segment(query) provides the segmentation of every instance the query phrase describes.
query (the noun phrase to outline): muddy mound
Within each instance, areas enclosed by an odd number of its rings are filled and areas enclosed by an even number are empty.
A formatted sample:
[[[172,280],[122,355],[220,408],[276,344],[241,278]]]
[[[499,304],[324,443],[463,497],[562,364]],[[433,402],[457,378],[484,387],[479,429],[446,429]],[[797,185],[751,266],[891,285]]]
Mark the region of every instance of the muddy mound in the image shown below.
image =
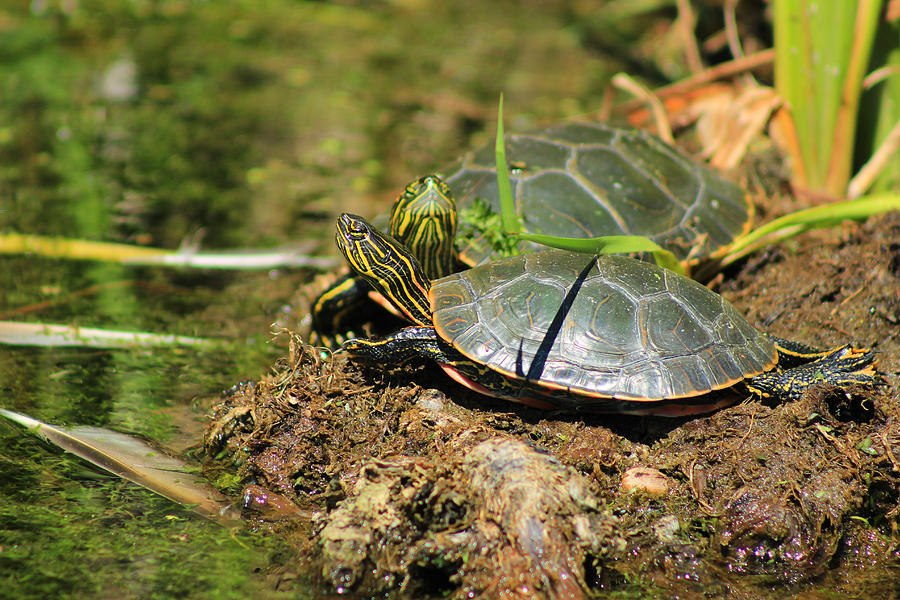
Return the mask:
[[[439,369],[427,366],[363,371],[339,358],[325,357],[296,338],[290,353],[267,378],[232,389],[217,408],[207,436],[207,449],[248,485],[248,516],[258,525],[292,522],[300,559],[316,561],[326,587],[362,595],[393,590],[404,596],[587,598],[599,590],[626,589],[659,595],[684,594],[775,596],[821,584],[856,596],[898,585],[897,523],[900,516],[900,404],[897,397],[900,313],[900,215],[888,215],[861,226],[849,225],[755,257],[730,275],[720,289],[762,330],[822,348],[850,340],[876,349],[887,385],[876,391],[815,386],[796,402],[773,406],[751,399],[709,415],[685,419],[602,416],[579,417],[533,410],[479,397],[448,380]]]

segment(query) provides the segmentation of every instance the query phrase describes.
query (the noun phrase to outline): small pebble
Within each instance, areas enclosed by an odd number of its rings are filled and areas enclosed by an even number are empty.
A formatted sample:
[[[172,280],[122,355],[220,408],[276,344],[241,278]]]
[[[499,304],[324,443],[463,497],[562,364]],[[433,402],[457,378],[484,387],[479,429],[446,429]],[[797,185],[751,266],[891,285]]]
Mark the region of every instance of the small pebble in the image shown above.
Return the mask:
[[[652,527],[653,530],[660,542],[666,543],[675,541],[678,532],[680,528],[680,521],[673,515],[668,515],[659,519]]]
[[[623,475],[620,487],[620,491],[627,492],[642,491],[651,496],[663,496],[668,492],[670,485],[668,477],[658,470],[652,468],[639,466],[628,469]]]
[[[443,412],[446,408],[447,398],[445,394],[435,389],[427,389],[420,394],[416,401],[416,406],[421,409],[427,412]]]

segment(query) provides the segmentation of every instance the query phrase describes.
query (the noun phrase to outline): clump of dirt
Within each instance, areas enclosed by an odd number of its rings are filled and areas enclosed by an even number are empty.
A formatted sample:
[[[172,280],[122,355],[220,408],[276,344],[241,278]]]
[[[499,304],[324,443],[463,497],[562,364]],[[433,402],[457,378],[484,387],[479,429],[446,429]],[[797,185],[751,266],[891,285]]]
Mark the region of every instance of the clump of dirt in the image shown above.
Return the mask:
[[[894,212],[869,219],[865,224],[849,223],[841,227],[807,234],[787,244],[773,247],[750,260],[738,274],[724,283],[721,292],[757,326],[771,333],[823,348],[850,341],[870,347],[880,354],[879,366],[896,389],[900,381],[897,377],[900,370],[900,213]]]
[[[629,588],[641,593],[775,596],[820,585],[852,595],[866,595],[875,580],[897,591],[900,556],[900,406],[897,391],[900,350],[900,215],[895,214],[805,238],[790,248],[776,248],[746,263],[723,284],[722,291],[762,330],[822,348],[849,341],[874,347],[887,382],[879,391],[816,386],[795,402],[773,406],[752,399],[707,416],[679,419],[571,415],[543,412],[485,399],[455,385],[435,367],[365,370],[294,341],[290,354],[263,380],[235,388],[217,408],[205,442],[209,454],[236,466],[256,523],[297,521],[298,556],[313,556],[328,587],[365,594],[401,589],[406,596],[579,598],[604,590]]]
[[[593,480],[530,443],[529,426],[517,415],[458,407],[439,390],[400,384],[375,376],[371,383],[347,362],[320,358],[316,350],[295,340],[290,357],[269,378],[237,388],[218,406],[206,438],[208,454],[229,456],[239,464],[239,475],[250,483],[243,495],[264,518],[304,517],[259,506],[267,500],[286,498],[319,514],[307,513],[313,532],[309,545],[320,556],[323,579],[338,590],[400,588],[417,597],[454,590],[459,594],[489,590],[539,590],[553,597],[577,597],[590,587],[586,578],[597,571],[593,565],[624,547],[624,540],[616,535],[616,519],[604,507]]]

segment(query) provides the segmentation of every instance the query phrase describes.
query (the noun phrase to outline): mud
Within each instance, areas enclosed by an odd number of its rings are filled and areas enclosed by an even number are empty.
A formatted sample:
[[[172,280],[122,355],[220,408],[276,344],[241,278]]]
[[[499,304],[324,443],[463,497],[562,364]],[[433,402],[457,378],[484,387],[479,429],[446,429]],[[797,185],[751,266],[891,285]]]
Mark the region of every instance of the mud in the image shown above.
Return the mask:
[[[327,588],[364,595],[389,591],[402,597],[581,598],[609,589],[639,595],[782,597],[787,593],[839,592],[853,597],[900,594],[900,385],[900,213],[805,236],[756,256],[725,273],[718,288],[762,330],[822,348],[850,341],[876,349],[885,383],[876,391],[815,386],[796,402],[773,406],[751,399],[706,416],[677,419],[617,416],[577,416],[539,411],[480,397],[451,382],[434,366],[364,371],[338,357],[324,356],[295,336],[290,353],[263,380],[235,387],[217,407],[205,441],[208,455],[238,474],[253,525],[295,536],[298,559],[317,566]]]

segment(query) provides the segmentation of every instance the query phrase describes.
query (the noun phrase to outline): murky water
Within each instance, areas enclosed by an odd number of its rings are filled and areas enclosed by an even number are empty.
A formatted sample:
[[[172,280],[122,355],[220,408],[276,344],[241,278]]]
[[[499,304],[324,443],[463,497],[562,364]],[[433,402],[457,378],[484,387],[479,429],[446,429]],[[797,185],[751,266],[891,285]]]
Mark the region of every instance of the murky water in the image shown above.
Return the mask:
[[[135,485],[124,482],[50,446],[8,422],[0,423],[0,495],[4,496],[0,513],[0,567],[6,587],[19,597],[108,596],[111,590],[126,597],[197,595],[202,591],[224,597],[244,597],[265,587],[261,573],[274,566],[268,555],[279,550],[279,542],[255,537],[245,532],[233,533]],[[257,333],[243,332],[243,338],[214,350],[176,349],[104,349],[3,347],[0,351],[3,405],[52,423],[97,425],[143,436],[181,455],[201,439],[208,397],[242,379],[259,375],[279,350],[267,342],[264,328]],[[62,264],[35,258],[5,261],[3,289],[15,289],[15,296],[33,299],[31,303],[4,303],[3,310],[13,313],[12,318],[150,331],[219,335],[223,328],[205,313],[225,281],[200,277],[174,282],[172,278],[90,263]]]

